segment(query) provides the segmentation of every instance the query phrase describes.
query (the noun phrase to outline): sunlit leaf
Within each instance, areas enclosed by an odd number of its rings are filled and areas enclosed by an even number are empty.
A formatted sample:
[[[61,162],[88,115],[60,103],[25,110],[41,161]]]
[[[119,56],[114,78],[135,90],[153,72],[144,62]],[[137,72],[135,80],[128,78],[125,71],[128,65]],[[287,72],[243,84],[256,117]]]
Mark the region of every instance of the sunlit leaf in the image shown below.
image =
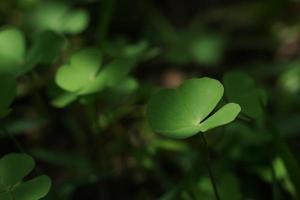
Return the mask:
[[[97,73],[100,67],[101,61],[101,56],[100,52],[96,49],[91,48],[89,49],[85,49],[78,52],[71,57],[70,63],[61,67],[58,71],[56,75],[56,82],[59,86],[67,91],[72,92],[78,92],[86,87],[91,82],[95,81]]]
[[[65,18],[63,27],[65,33],[79,33],[87,27],[89,19],[89,16],[87,12],[83,10],[79,10],[72,12],[67,14],[67,15]]]
[[[24,59],[25,53],[25,40],[23,35],[20,30],[19,30],[15,28],[6,28],[2,30],[0,30],[0,73],[10,73],[15,74],[16,72],[17,74],[20,69]]]
[[[150,124],[154,131],[161,133],[167,136],[182,138],[190,137],[201,131],[203,132],[215,127],[225,124],[235,119],[240,111],[238,104],[230,104],[226,105],[208,120],[209,121],[204,120],[213,110],[215,108],[222,97],[224,89],[221,83],[217,80],[204,77],[206,78],[195,79],[191,79],[185,82],[177,89],[162,89],[152,97],[149,103],[147,113]]]

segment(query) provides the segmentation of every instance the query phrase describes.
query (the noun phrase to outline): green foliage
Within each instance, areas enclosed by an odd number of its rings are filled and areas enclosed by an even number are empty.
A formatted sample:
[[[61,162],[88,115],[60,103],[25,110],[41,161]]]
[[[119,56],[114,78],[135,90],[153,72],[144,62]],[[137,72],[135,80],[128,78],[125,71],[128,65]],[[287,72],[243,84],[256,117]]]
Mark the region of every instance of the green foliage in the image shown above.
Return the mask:
[[[103,55],[98,48],[89,48],[83,49],[72,55],[68,64],[66,64],[60,67],[56,74],[55,79],[56,84],[66,92],[55,98],[52,103],[58,107],[63,107],[77,99],[77,97],[96,93],[104,90],[105,89],[114,89],[120,92],[131,88],[127,88],[131,82],[126,82],[128,79],[128,75],[132,69],[136,66],[138,60],[142,59],[143,53],[146,52],[147,44],[143,42],[133,45],[128,45],[120,49],[119,52],[114,55],[116,58],[107,63],[103,63]]]
[[[97,74],[99,70],[101,63],[101,56],[100,52],[96,49],[84,49],[73,55],[70,60],[69,65],[65,65],[60,67],[59,71],[57,72],[56,81],[58,85],[66,91],[79,93],[87,87],[88,87],[92,84],[94,84],[97,78]]]
[[[39,64],[51,64],[58,54],[63,46],[65,40],[59,35],[49,31],[47,32],[43,32],[38,35],[33,43],[33,45],[27,54],[25,44],[25,39],[21,31],[16,28],[4,28],[0,33],[0,45],[1,43],[0,52],[0,74],[6,74],[8,73],[17,77],[26,73],[31,70]]]
[[[175,40],[170,43],[167,43],[168,50],[165,54],[166,59],[176,63],[189,63],[193,62],[205,66],[214,66],[221,62],[223,57],[224,51],[225,37],[211,32],[205,33],[200,31],[192,30],[182,31],[176,33]]]
[[[263,90],[256,87],[253,79],[248,75],[244,73],[240,72],[230,72],[225,75],[223,79],[226,90],[225,89],[225,94],[228,100],[236,102],[240,105],[242,109],[242,113],[251,118],[255,120],[262,121],[264,117],[264,106],[266,103],[266,97]]]
[[[107,199],[216,200],[216,190],[222,200],[260,199],[287,200],[298,200],[300,196],[300,168],[297,149],[299,145],[300,71],[299,64],[300,22],[298,16],[297,2],[281,0],[249,2],[230,1],[225,4],[216,2],[198,7],[199,1],[164,1],[144,0],[135,2],[110,0],[62,0],[58,1],[26,0],[8,1],[0,1],[1,24],[6,25],[0,28],[0,143],[2,155],[17,148],[21,152],[30,152],[41,164],[33,171],[35,163],[30,156],[23,154],[9,154],[0,159],[0,200]],[[54,184],[50,192],[51,179],[44,175],[33,178],[38,174],[51,174]],[[222,84],[208,76],[222,78]],[[157,90],[157,84],[164,88],[174,88]],[[215,178],[215,188],[210,181]],[[191,137],[199,133],[200,137]]]
[[[0,118],[1,118],[8,114],[10,111],[9,107],[16,95],[16,82],[14,78],[10,75],[8,75],[0,74],[0,92],[1,90],[0,97]]]
[[[31,64],[38,64],[36,63],[45,64],[52,64],[55,59],[60,52],[63,46],[65,41],[63,37],[62,36],[51,31],[43,31],[37,35],[33,43],[33,45],[29,51],[27,57],[27,61]],[[31,69],[26,69],[29,70]]]
[[[50,178],[44,175],[35,178],[28,181],[23,182],[22,179],[26,176],[33,170],[34,166],[34,160],[29,156],[25,154],[9,154],[1,158],[0,163],[0,199],[7,200],[37,200],[43,198],[49,191],[51,184]]]
[[[87,26],[89,22],[89,17],[88,13],[84,10],[78,9],[76,10],[72,9],[67,5],[61,2],[49,2],[45,3],[43,2],[35,8],[34,12],[30,13],[29,22],[34,29],[39,31],[50,30],[60,33],[73,34],[77,34],[83,31]]]
[[[0,31],[0,45],[1,43],[0,50],[0,73],[9,73],[13,74],[19,71],[24,61],[25,55],[25,40],[23,34],[18,29],[11,27],[7,27],[9,28],[5,28]]]
[[[192,79],[187,81],[178,88],[176,89],[163,89],[153,96],[148,105],[148,116],[149,122],[154,131],[161,133],[168,136],[179,138],[185,138],[194,135],[200,131],[205,132],[213,128],[229,123],[235,119],[240,111],[240,108],[238,104],[232,103],[227,104],[208,118],[207,117],[213,110],[215,108],[222,97],[224,89],[222,85],[219,81],[209,78],[201,78],[199,79]]]

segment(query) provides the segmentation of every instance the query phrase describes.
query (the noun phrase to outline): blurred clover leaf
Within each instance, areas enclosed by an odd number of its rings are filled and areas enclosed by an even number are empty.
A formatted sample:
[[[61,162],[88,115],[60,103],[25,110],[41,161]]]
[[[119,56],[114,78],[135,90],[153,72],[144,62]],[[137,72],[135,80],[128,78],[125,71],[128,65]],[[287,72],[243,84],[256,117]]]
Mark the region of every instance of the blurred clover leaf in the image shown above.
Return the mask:
[[[79,93],[85,88],[94,83],[101,65],[101,54],[99,50],[92,48],[84,49],[74,54],[71,58],[69,64],[61,66],[56,75],[56,83],[63,89],[70,92],[75,92]]]
[[[195,61],[200,64],[209,65],[213,65],[218,64],[221,60],[223,56],[224,46],[224,40],[225,39],[220,36],[212,34],[208,34],[199,38],[195,38],[193,42],[191,44],[191,53]]]
[[[194,62],[200,65],[210,66],[214,66],[220,62],[223,58],[224,50],[226,39],[224,36],[209,32],[204,32],[197,30],[186,30],[177,32],[175,39],[170,43],[168,43],[167,50],[165,56],[169,61],[174,62],[181,64],[185,64],[187,63]]]
[[[278,83],[281,89],[282,89],[288,94],[297,94],[300,90],[300,71],[299,62],[297,62],[292,64],[291,63],[291,67],[282,73],[279,78]]]
[[[63,107],[77,99],[77,97],[91,94],[99,92],[105,89],[118,88],[120,84],[125,83],[129,73],[136,64],[139,59],[140,61],[142,53],[146,50],[147,46],[140,42],[139,44],[130,46],[126,48],[124,53],[106,64],[102,65],[102,54],[97,48],[87,48],[79,51],[72,55],[68,63],[60,67],[55,76],[55,81],[58,86],[66,92],[61,94],[55,98],[52,102],[53,105],[59,107]]]
[[[163,89],[157,92],[150,100],[147,111],[149,122],[154,131],[158,132],[167,136],[178,138],[186,138],[194,135],[200,132],[205,132],[211,129],[228,123],[234,120],[239,113],[241,109],[239,105],[235,103],[229,103],[227,104],[210,116],[209,115],[214,109],[222,98],[224,90],[223,86],[218,80],[205,77],[203,78],[186,80],[179,88],[173,89]]]
[[[9,113],[10,111],[9,107],[16,95],[16,83],[15,79],[11,75],[7,75],[1,74],[0,77],[0,92],[1,90],[0,97],[0,118],[3,117]]]
[[[36,30],[42,31],[45,30],[51,30],[55,32],[62,33],[73,34],[77,34],[83,31],[88,26],[89,18],[88,13],[84,10],[79,9],[73,10],[67,5],[60,2],[50,2],[46,3],[42,2],[33,12],[34,13],[29,13],[30,17],[29,21],[32,27]]]
[[[22,64],[25,56],[25,40],[23,34],[18,29],[10,27],[6,28],[5,28],[0,31],[0,73],[12,73],[18,70]]]
[[[51,64],[58,54],[62,47],[64,43],[64,39],[59,35],[53,32],[48,31],[42,32],[37,35],[32,47],[30,48],[28,53],[26,53],[25,39],[21,31],[15,28],[8,27],[10,28],[4,28],[0,33],[0,74],[6,74],[8,73],[13,75],[16,77],[24,74],[32,69],[39,64]]]
[[[239,103],[242,108],[242,113],[251,118],[256,120],[260,122],[264,119],[264,105],[266,104],[267,98],[265,92],[261,89],[256,86],[254,80],[248,75],[242,72],[230,72],[224,75],[223,81],[226,89],[225,94],[229,101],[233,101]]]
[[[19,154],[15,153],[9,154],[4,156],[0,161],[0,200],[38,200],[44,197],[50,191],[51,181],[49,177],[44,175],[34,178],[28,181],[23,182],[22,179],[28,175],[33,169],[35,164],[33,159],[29,156],[25,154]]]

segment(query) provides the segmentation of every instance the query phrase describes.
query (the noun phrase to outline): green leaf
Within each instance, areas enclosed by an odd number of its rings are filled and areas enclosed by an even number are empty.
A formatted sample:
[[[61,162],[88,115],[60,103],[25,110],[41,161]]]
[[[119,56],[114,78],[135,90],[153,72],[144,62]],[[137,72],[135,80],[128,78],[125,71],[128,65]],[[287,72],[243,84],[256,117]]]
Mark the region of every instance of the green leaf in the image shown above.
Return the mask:
[[[25,154],[11,154],[4,156],[0,161],[0,185],[6,186],[10,186],[14,185],[19,182],[27,175],[28,175],[33,168],[34,166],[34,160],[29,156]]]
[[[138,59],[134,56],[131,56],[118,58],[112,61],[105,66],[104,69],[100,70],[101,59],[99,50],[92,49],[84,49],[73,55],[69,64],[63,66],[57,71],[56,75],[55,80],[58,86],[67,91],[79,95],[85,95],[95,93],[102,90],[106,88],[110,88],[115,87],[127,78],[128,74],[135,65]]]
[[[96,78],[97,73],[100,67],[101,61],[101,55],[98,49],[90,48],[88,49],[84,49],[78,52],[71,57],[70,63],[61,67],[58,71],[55,78],[58,85],[63,89],[70,92],[78,92],[91,82],[93,82]]]
[[[9,113],[9,107],[16,95],[16,82],[15,78],[10,75],[6,75],[2,74],[1,76],[0,74],[0,92],[1,90],[0,97],[0,118],[4,116]]]
[[[10,73],[15,74],[13,73],[18,72],[20,68],[24,58],[25,52],[25,40],[23,34],[18,29],[14,28],[7,28],[1,31],[0,32],[0,73]]]
[[[51,102],[52,105],[58,108],[62,108],[68,105],[76,100],[77,100],[78,96],[74,93],[70,93],[66,92],[56,97]]]
[[[185,138],[194,135],[200,131],[203,132],[215,127],[226,124],[235,119],[239,112],[239,106],[236,104],[228,104],[206,121],[205,119],[213,110],[217,105],[223,95],[224,88],[220,82],[214,79],[205,77],[203,78],[186,80],[183,85],[176,89],[163,89],[153,96],[150,101],[148,106],[147,113],[150,125],[154,131],[164,134],[164,135],[179,138]]]
[[[229,103],[224,106],[210,117],[202,123],[201,122],[201,127],[200,127],[202,132],[205,132],[210,129],[214,128],[218,126],[227,124],[233,121],[241,110],[241,108],[238,104],[234,103]]]
[[[13,153],[14,154],[9,154],[0,159],[0,199],[7,200],[37,200],[45,196],[49,191],[51,185],[51,181],[49,177],[44,175],[38,177],[33,179],[26,182],[22,182],[22,179],[30,173],[34,167],[34,160],[29,156],[25,154],[21,154]]]
[[[115,60],[110,63],[102,70],[94,81],[94,82],[87,86],[84,90],[79,93],[82,94],[80,95],[93,93],[101,90],[105,88],[106,87],[113,87],[117,85],[126,78],[131,69],[133,68],[135,63],[135,59],[125,58],[121,58]]]
[[[62,33],[75,34],[82,32],[87,26],[89,21],[89,16],[87,12],[83,10],[72,10],[68,5],[61,2],[50,2],[46,3],[42,2],[40,6],[39,6],[34,10],[33,14],[28,14],[30,15],[29,22],[34,30],[42,31],[49,30],[54,31],[58,33]]]
[[[191,43],[190,47],[191,49],[191,53],[196,61],[200,64],[212,65],[216,64],[221,61],[223,55],[224,47],[224,39],[221,37],[216,35],[210,34],[206,34],[199,38],[195,38]]]
[[[84,10],[78,10],[67,14],[63,23],[64,23],[63,28],[64,26],[64,32],[67,33],[79,33],[87,27],[89,19],[89,17],[88,13]]]
[[[23,183],[17,186],[14,190],[14,193],[13,191],[16,200],[37,200],[43,198],[49,192],[51,185],[51,181],[49,177],[44,175],[43,175]]]
[[[263,119],[264,115],[264,109],[263,107],[266,101],[265,95],[264,94],[262,90],[256,87],[254,80],[248,75],[244,73],[240,72],[230,72],[225,75],[223,79],[224,84],[226,89],[225,94],[229,101],[233,101],[239,104],[242,108],[242,113],[256,120],[260,121]]]

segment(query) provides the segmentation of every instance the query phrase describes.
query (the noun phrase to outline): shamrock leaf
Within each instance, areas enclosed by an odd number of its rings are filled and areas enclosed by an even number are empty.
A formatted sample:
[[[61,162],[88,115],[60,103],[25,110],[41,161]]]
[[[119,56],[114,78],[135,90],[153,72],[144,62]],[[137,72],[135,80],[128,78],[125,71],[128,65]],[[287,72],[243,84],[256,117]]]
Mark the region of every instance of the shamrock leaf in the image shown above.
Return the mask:
[[[177,89],[163,89],[161,90],[151,98],[148,106],[147,113],[150,125],[153,129],[153,130],[168,136],[179,138],[184,138],[192,136],[199,132],[205,132],[213,128],[229,123],[235,119],[240,111],[240,107],[238,104],[232,103],[227,104],[211,116],[207,117],[217,105],[223,95],[224,89],[221,83],[217,80],[205,77],[206,78],[192,79],[188,80]]]
[[[51,183],[51,181],[48,176],[43,175],[28,181],[22,183],[22,179],[30,173],[34,167],[34,160],[29,156],[25,154],[19,154],[13,153],[15,154],[10,154],[3,157],[0,161],[0,200],[36,200],[40,199],[46,195],[49,191]]]
[[[225,75],[223,79],[224,84],[226,89],[225,94],[229,101],[234,101],[241,105],[242,109],[242,113],[250,117],[259,121],[263,120],[264,110],[263,105],[266,104],[266,96],[263,90],[257,88],[253,79],[248,75],[244,73],[240,72],[230,72]]]
[[[45,30],[50,30],[54,31],[58,33],[77,34],[83,31],[87,27],[89,19],[88,13],[84,10],[79,9],[73,10],[67,5],[60,2],[52,2],[44,3],[44,2],[36,8],[30,15],[29,22],[34,30],[44,31]]]
[[[10,75],[6,75],[2,74],[1,76],[0,74],[0,92],[1,90],[0,97],[0,118],[5,116],[5,115],[9,113],[10,110],[9,107],[16,95],[16,82],[14,78]]]
[[[23,62],[25,54],[25,40],[23,35],[18,29],[9,27],[10,28],[5,28],[4,30],[0,31],[0,73],[13,73],[19,69]]]
[[[70,93],[76,93],[77,96],[84,95],[95,93],[104,89],[116,86],[122,81],[126,79],[127,75],[134,66],[138,59],[138,56],[133,52],[129,55],[123,57],[117,58],[109,63],[102,67],[101,64],[101,56],[100,51],[94,48],[88,48],[79,51],[72,56],[69,63],[60,67],[56,74],[55,80],[58,86],[66,91]],[[71,95],[67,95],[68,97],[73,96]]]
[[[100,67],[101,61],[101,55],[98,50],[93,48],[88,48],[90,49],[85,49],[78,52],[73,55],[70,60],[70,64],[61,66],[56,75],[56,83],[63,89],[70,92],[78,92],[95,80]]]
[[[43,64],[50,64],[58,54],[64,43],[64,39],[59,35],[53,32],[47,31],[40,33],[36,38],[32,46],[26,55],[25,39],[21,31],[15,28],[6,28],[0,32],[0,73],[7,74],[11,74],[17,77],[18,76],[24,74],[32,69],[40,63]]]

